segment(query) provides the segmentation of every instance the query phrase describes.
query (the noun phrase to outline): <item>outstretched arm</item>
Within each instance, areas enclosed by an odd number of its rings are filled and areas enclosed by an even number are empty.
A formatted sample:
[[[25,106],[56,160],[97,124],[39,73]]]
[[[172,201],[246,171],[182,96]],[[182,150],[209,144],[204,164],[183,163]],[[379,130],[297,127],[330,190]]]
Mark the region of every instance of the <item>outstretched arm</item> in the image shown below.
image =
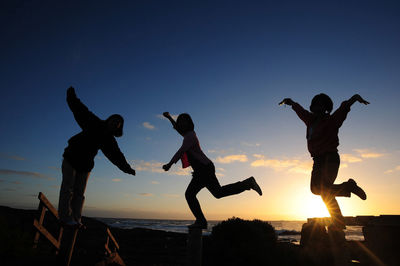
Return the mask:
[[[169,113],[170,112],[164,112],[163,115],[165,117],[170,121],[174,128],[176,127],[176,122]]]
[[[357,101],[363,104],[368,105],[369,103],[369,102],[363,99],[359,94],[357,94],[353,95],[349,100],[347,100],[348,105],[350,106],[352,105]]]
[[[340,106],[332,115],[336,122],[338,127],[340,127],[343,123],[346,118],[351,106],[357,101],[361,103],[366,105],[370,103],[366,101],[360,96],[361,95],[355,94],[349,100],[345,100]]]
[[[123,154],[120,150],[116,141],[113,137],[110,140],[105,143],[101,149],[105,156],[115,165],[122,171],[128,174],[135,175],[135,170],[131,168],[131,167],[126,160],[124,155]]]
[[[312,119],[312,114],[306,110],[299,104],[293,101],[293,100],[289,98],[285,98],[278,104],[281,105],[285,104],[291,106],[301,120],[307,125],[309,124]]]
[[[182,131],[181,133],[177,126],[177,123],[176,122],[169,113],[170,112],[164,112],[163,115],[165,117],[170,121],[173,127],[179,134],[183,136],[183,135]]]
[[[292,99],[288,98],[285,98],[278,104],[281,105],[285,104],[291,106],[295,103]]]
[[[67,91],[67,102],[69,107],[73,114],[75,119],[79,125],[83,130],[87,129],[91,124],[100,120],[97,116],[92,113],[80,100],[76,95],[75,90],[73,87],[69,87]]]
[[[186,135],[180,148],[174,155],[170,161],[170,162],[162,166],[165,171],[168,171],[172,165],[181,159],[182,155],[186,152],[193,146],[195,142],[195,137],[194,139],[193,135]]]

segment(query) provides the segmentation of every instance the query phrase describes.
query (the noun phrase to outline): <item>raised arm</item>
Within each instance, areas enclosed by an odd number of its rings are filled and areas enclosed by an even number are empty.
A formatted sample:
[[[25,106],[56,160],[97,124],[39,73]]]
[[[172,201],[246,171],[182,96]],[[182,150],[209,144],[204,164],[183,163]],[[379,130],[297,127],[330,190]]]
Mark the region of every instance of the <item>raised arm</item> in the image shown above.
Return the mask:
[[[173,127],[179,134],[183,136],[183,132],[182,132],[178,129],[176,121],[175,121],[169,113],[170,112],[164,112],[163,115],[165,117],[170,121]]]
[[[75,119],[80,127],[84,130],[91,126],[92,124],[97,122],[101,120],[89,110],[80,100],[76,95],[75,90],[73,87],[69,87],[67,91],[67,102],[69,107],[73,114]]]
[[[116,141],[114,138],[110,138],[101,148],[102,151],[107,158],[122,171],[128,174],[136,175],[135,174],[135,170],[131,168],[131,167],[126,160],[124,155],[123,154],[120,150]]]
[[[343,101],[339,108],[332,114],[332,116],[335,120],[337,124],[338,127],[340,127],[345,120],[350,110],[350,107],[357,101],[363,104],[368,105],[369,103],[360,96],[361,95],[355,94],[350,99]]]
[[[349,106],[349,107],[355,103],[357,101],[363,104],[368,105],[369,103],[369,102],[363,99],[359,94],[354,94],[356,95],[353,95],[350,99],[346,101]]]
[[[309,125],[309,123],[311,123],[312,118],[312,114],[308,111],[304,109],[301,105],[289,98],[285,98],[278,104],[281,105],[285,104],[291,106],[301,120],[307,125]]]

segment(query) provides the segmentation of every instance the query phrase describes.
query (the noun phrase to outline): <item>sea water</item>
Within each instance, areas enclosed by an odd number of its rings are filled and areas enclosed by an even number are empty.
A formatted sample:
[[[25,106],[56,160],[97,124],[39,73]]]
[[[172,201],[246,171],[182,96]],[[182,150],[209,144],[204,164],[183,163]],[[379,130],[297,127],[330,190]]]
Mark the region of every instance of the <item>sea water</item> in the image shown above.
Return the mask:
[[[96,218],[109,226],[123,229],[142,228],[167,231],[171,232],[184,233],[188,233],[188,226],[194,222],[193,220],[172,220],[150,219],[141,219],[119,218]],[[300,235],[302,226],[306,221],[267,221],[274,227],[279,241],[291,242],[295,244],[299,244],[301,235]],[[364,240],[361,226],[346,226],[345,235],[347,240],[356,240],[360,241]],[[221,221],[208,221],[208,229],[203,232],[206,234],[211,234],[212,228]]]

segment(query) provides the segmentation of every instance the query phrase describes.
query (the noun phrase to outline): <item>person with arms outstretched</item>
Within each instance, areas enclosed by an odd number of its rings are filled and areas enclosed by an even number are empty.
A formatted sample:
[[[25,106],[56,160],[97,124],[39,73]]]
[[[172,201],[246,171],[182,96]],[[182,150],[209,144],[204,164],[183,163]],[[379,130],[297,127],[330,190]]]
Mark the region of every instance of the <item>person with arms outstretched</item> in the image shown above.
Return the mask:
[[[203,152],[200,147],[199,141],[194,130],[194,124],[189,114],[184,113],[179,115],[176,122],[167,111],[163,114],[172,124],[175,130],[184,137],[182,145],[172,158],[169,163],[163,165],[163,170],[168,171],[172,165],[180,160],[182,161],[182,167],[185,168],[191,166],[193,170],[192,175],[192,179],[185,193],[185,197],[189,206],[189,207],[196,219],[194,223],[188,227],[193,228],[207,229],[207,221],[201,209],[199,202],[196,197],[199,191],[205,187],[209,190],[214,197],[219,199],[231,195],[238,194],[246,190],[254,189],[261,197],[262,191],[253,176],[242,181],[222,186],[219,183],[215,173],[215,168],[212,162]]]
[[[70,87],[67,91],[67,103],[82,131],[69,139],[68,144],[63,153],[62,172],[62,182],[60,190],[58,209],[61,222],[65,225],[70,226],[76,226],[81,225],[81,219],[84,200],[84,194],[90,173],[94,166],[94,159],[100,149],[107,158],[122,171],[128,174],[135,175],[135,171],[127,162],[123,154],[119,148],[115,137],[121,137],[123,134],[123,127],[124,121],[122,116],[118,114],[114,114],[103,121],[90,111],[79,99],[76,95],[74,87]]]
[[[306,136],[308,149],[314,162],[311,177],[311,192],[321,196],[331,216],[333,228],[340,229],[345,229],[344,219],[339,206],[335,197],[341,196],[344,197],[350,197],[352,192],[363,200],[367,197],[363,189],[359,187],[355,181],[351,179],[340,184],[333,184],[337,176],[340,164],[340,159],[337,148],[339,144],[338,132],[353,104],[357,102],[367,105],[370,102],[365,101],[360,95],[356,94],[349,99],[341,103],[340,107],[334,112],[330,114],[333,108],[333,103],[328,95],[322,93],[315,96],[311,101],[310,111],[305,110],[301,105],[286,97],[280,104],[285,104],[291,106],[298,116],[307,126],[307,132]]]

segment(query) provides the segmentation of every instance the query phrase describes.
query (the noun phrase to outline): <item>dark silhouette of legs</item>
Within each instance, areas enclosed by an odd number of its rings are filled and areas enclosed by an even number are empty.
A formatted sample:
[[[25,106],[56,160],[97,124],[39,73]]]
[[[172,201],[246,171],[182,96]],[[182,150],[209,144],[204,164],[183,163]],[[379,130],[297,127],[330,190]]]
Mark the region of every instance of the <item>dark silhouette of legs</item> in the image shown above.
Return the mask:
[[[238,194],[246,190],[254,189],[257,193],[262,194],[262,192],[260,188],[253,177],[248,178],[243,181],[238,182],[222,186],[220,185],[216,176],[215,175],[215,170],[214,165],[206,167],[200,171],[196,171],[192,173],[193,177],[185,193],[185,197],[188,203],[189,207],[196,219],[194,226],[205,228],[207,227],[207,222],[205,217],[201,209],[199,202],[196,197],[198,193],[202,188],[206,187],[211,193],[217,199],[228,196]]]
[[[333,221],[336,226],[341,228],[345,228],[344,222],[344,218],[342,214],[339,206],[335,197],[338,196],[350,197],[350,192],[348,182],[346,182],[339,184],[333,184],[337,176],[339,168],[340,162],[340,156],[336,153],[329,153],[319,157],[314,157],[314,163],[312,172],[311,183],[311,192],[317,195],[321,195],[324,202],[327,207]]]
[[[185,193],[185,197],[189,206],[189,207],[196,219],[196,221],[206,221],[206,218],[205,218],[200,206],[199,201],[198,201],[196,196],[201,189],[205,187],[202,183],[200,178],[198,177],[193,176],[193,177],[187,188]]]
[[[232,195],[238,194],[246,190],[250,190],[252,188],[251,185],[251,178],[254,179],[252,177],[245,180],[230,184],[222,186],[219,184],[218,180],[215,175],[211,177],[210,177],[208,182],[206,186],[213,196],[218,199],[224,197]]]
[[[81,224],[81,219],[84,202],[85,199],[84,194],[90,173],[82,172],[77,172],[74,185],[74,192],[71,203],[72,215],[75,221],[76,221]]]
[[[84,201],[84,194],[86,186],[90,173],[86,172],[78,172],[70,165],[68,161],[63,160],[62,166],[62,170],[63,178],[61,187],[60,192],[58,210],[60,217],[61,221],[71,225],[75,223],[80,223],[81,219],[82,210]]]

